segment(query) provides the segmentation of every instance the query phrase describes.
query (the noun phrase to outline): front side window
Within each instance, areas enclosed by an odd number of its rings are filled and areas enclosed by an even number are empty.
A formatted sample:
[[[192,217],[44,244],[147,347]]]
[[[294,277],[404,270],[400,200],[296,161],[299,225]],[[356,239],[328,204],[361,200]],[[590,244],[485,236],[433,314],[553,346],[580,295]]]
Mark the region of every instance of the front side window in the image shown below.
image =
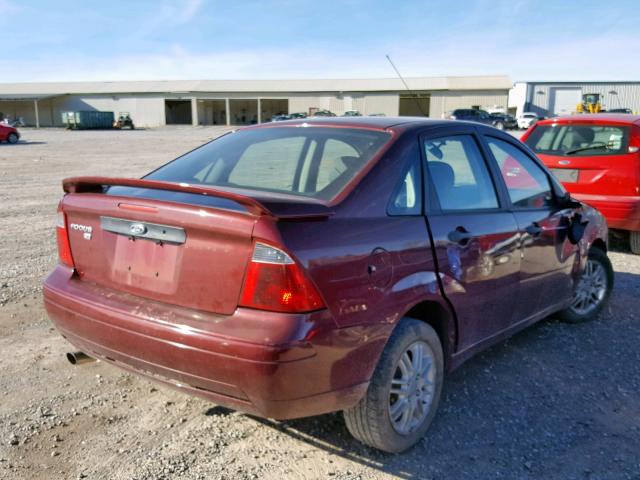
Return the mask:
[[[629,131],[628,127],[581,124],[573,124],[569,125],[561,125],[539,126],[533,130],[530,136],[524,142],[537,153],[560,156],[577,156],[575,157],[621,154],[626,153],[628,145]]]
[[[498,164],[503,179],[507,188],[512,205],[517,208],[543,208],[551,204],[553,197],[548,177],[538,164],[522,151],[510,143],[494,138],[488,138],[487,141],[490,149]]]
[[[498,208],[498,201],[495,189],[485,162],[479,149],[473,137],[468,134],[424,140],[424,149],[428,170],[442,210],[447,211],[486,209]]]
[[[149,174],[145,179],[206,185],[218,187],[241,188],[291,194],[329,200],[337,195],[391,138],[387,132],[362,129],[319,127],[277,127],[242,130],[219,138],[177,159]]]

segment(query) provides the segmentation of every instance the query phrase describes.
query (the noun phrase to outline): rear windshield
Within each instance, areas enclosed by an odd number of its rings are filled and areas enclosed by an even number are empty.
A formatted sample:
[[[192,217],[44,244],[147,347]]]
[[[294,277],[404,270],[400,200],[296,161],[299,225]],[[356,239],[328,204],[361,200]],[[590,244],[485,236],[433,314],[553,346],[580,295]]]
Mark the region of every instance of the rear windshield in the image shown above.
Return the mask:
[[[360,129],[300,126],[241,130],[221,137],[171,162],[148,175],[145,179],[225,187],[235,187],[299,195],[329,200],[335,197],[389,139],[390,133]]]
[[[593,125],[573,125],[540,126],[534,129],[526,140],[526,144],[537,153],[562,156],[591,156],[621,154],[627,152],[629,132],[628,127]]]

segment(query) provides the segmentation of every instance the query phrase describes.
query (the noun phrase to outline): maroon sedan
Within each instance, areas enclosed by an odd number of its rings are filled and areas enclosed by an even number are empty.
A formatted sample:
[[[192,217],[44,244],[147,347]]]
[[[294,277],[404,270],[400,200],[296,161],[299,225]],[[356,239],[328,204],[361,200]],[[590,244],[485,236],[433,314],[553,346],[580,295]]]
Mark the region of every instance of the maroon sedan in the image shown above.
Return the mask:
[[[478,352],[552,313],[577,322],[597,315],[612,289],[613,275],[607,255],[607,226],[599,212],[570,198],[535,155],[519,141],[491,127],[461,122],[362,117],[280,122],[246,128],[221,137],[157,169],[142,179],[86,177],[65,179],[57,229],[60,263],[46,281],[44,291],[46,309],[62,335],[83,352],[68,355],[73,362],[95,357],[234,409],[283,420],[342,410],[349,429],[361,442],[392,453],[409,448],[424,435],[437,410],[444,374]]]
[[[0,142],[5,141],[10,144],[15,144],[20,140],[20,135],[17,129],[11,126],[0,123]]]

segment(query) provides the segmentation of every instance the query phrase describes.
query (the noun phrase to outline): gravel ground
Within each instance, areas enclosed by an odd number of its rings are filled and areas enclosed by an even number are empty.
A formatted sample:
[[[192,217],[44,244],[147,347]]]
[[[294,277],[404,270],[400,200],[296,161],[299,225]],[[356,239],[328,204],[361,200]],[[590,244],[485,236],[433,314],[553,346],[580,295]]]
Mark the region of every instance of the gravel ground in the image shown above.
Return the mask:
[[[5,479],[253,479],[392,479],[483,479],[487,478],[640,479],[640,323],[640,258],[618,249],[610,254],[616,273],[616,286],[609,305],[595,321],[582,325],[568,325],[549,318],[470,361],[447,378],[440,410],[427,437],[417,447],[402,455],[382,454],[352,441],[339,414],[285,422],[266,421],[234,412],[148,382],[99,362],[72,368],[63,357],[69,346],[47,321],[39,291],[44,276],[55,264],[54,230],[56,203],[61,194],[60,181],[65,176],[88,174],[139,176],[159,164],[222,133],[221,128],[189,127],[127,132],[70,132],[59,130],[24,130],[24,141],[15,146],[0,145],[0,351],[3,355],[0,373],[0,478]]]

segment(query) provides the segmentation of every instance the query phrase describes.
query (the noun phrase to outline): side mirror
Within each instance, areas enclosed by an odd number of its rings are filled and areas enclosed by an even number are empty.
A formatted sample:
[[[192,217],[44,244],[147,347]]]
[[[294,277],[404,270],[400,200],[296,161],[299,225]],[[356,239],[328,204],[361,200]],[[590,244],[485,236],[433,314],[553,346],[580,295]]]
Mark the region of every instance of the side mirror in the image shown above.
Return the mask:
[[[565,192],[564,196],[559,197],[558,202],[560,208],[565,209],[565,208],[576,209],[581,207],[582,203],[574,199],[570,196],[569,192]]]
[[[583,220],[581,213],[575,213],[570,220],[568,231],[568,237],[569,241],[573,244],[578,244],[582,238],[585,232],[586,228],[588,224],[588,220]]]

